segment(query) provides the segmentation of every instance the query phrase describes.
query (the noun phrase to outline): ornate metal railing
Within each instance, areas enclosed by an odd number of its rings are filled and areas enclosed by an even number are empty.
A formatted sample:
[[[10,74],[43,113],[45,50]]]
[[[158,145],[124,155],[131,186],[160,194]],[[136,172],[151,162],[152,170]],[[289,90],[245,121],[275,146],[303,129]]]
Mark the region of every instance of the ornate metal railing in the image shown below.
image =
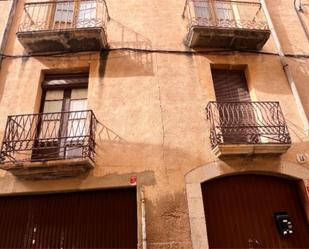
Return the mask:
[[[92,111],[89,110],[85,111],[58,112],[48,113],[32,114],[9,116],[8,118],[1,148],[0,158],[2,163],[12,162],[43,161],[62,159],[83,158],[89,158],[94,161],[95,146],[96,117]]]
[[[26,2],[24,6],[23,18],[19,28],[19,32],[42,31],[52,31],[76,29],[93,28],[105,28],[105,23],[109,18],[107,6],[104,0],[61,0],[59,1]]]
[[[261,30],[269,30],[268,23],[260,3],[258,2],[253,2],[221,0],[187,0],[185,6],[183,14],[188,20],[188,28],[195,26],[214,28],[229,28],[238,29]]]
[[[207,118],[210,122],[210,134],[211,146],[213,148],[221,144],[261,144],[265,143],[282,144],[290,144],[291,140],[285,120],[282,111],[278,102],[209,102],[206,108]]]

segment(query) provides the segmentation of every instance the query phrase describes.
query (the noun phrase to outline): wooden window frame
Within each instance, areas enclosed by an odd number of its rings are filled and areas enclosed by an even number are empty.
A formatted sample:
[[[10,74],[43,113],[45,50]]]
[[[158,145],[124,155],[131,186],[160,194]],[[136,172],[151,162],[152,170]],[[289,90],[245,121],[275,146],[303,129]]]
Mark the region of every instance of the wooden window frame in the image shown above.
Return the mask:
[[[71,94],[74,89],[88,89],[88,80],[89,74],[81,73],[83,74],[76,74],[52,75],[46,76],[44,81],[42,85],[43,91],[41,98],[40,107],[40,113],[44,113],[44,109],[46,101],[46,95],[47,91],[54,90],[63,90],[62,104],[61,109],[61,114],[59,120],[59,129],[57,137],[54,142],[52,140],[52,146],[55,150],[54,154],[58,154],[59,159],[66,158],[66,149],[60,152],[60,148],[65,148],[65,145],[62,143],[66,143],[65,139],[60,138],[66,137],[68,124],[70,120],[70,113]],[[40,119],[37,126],[36,141],[34,144],[34,148],[39,147],[41,141],[47,144],[51,142],[43,141],[40,136],[42,129],[42,124],[43,120]],[[45,159],[44,155],[36,154],[33,149],[32,154],[32,159],[37,159],[36,157],[40,158]],[[84,100],[88,98],[80,98],[80,100]],[[50,101],[56,101],[51,99]],[[73,100],[79,100],[78,98]],[[35,151],[41,151],[39,149]],[[44,154],[44,149],[42,149],[42,150]],[[60,98],[56,100],[61,100]],[[47,155],[46,159],[48,159]]]
[[[208,8],[209,15],[210,15],[208,19],[212,21],[213,25],[216,26],[220,27],[221,26],[219,20],[221,20],[219,17],[218,11],[218,7],[215,5],[218,3],[220,3],[220,1],[213,1],[205,0],[199,2],[204,2],[207,7],[204,8]],[[229,4],[232,15],[228,20],[235,20],[235,24],[236,22],[236,20],[235,11],[233,7],[233,2],[227,3],[229,2],[223,1],[221,2],[225,5]],[[194,8],[194,13],[195,17],[199,18],[203,18],[203,16],[197,16],[197,12],[195,8],[195,4],[193,2]],[[206,15],[205,17],[207,17]],[[224,18],[223,20],[225,20]],[[237,6],[236,7],[237,9]]]
[[[55,20],[57,9],[57,4],[59,4],[62,2],[58,3],[56,1],[56,3],[52,5],[51,9],[50,28],[52,28],[54,29],[57,25],[60,29],[62,25],[63,25],[67,26],[69,23],[71,29],[72,28],[83,28],[83,26],[79,27],[78,26],[79,21],[80,7],[82,2],[86,2],[88,1],[78,0],[74,0],[70,3],[73,3],[73,8],[72,21],[62,20],[59,21]],[[97,7],[99,6],[96,6],[96,11],[95,13],[97,17]],[[58,0],[60,1],[62,0]]]

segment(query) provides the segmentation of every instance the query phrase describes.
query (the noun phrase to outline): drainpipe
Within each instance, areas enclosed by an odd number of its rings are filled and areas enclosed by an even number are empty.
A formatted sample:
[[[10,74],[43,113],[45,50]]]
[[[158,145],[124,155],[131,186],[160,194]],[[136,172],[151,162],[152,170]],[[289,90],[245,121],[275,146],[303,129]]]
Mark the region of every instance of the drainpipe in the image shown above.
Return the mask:
[[[2,60],[3,62],[3,57],[1,54],[3,54],[7,43],[9,31],[10,31],[11,24],[14,16],[17,3],[18,0],[14,0],[11,3],[10,7],[9,5],[10,12],[7,21],[5,25],[6,26],[4,30],[2,38],[0,36],[0,40],[2,40],[0,46],[0,69],[1,71]]]
[[[274,40],[280,59],[281,63],[292,92],[295,101],[297,106],[298,111],[302,120],[305,132],[308,137],[309,133],[309,123],[308,118],[306,114],[300,97],[292,74],[291,72],[284,53],[282,48],[278,37],[273,24],[269,13],[267,8],[265,0],[260,0],[260,2],[262,6],[264,12],[269,26],[271,31],[272,36]]]
[[[308,41],[309,41],[309,32],[307,26],[306,26],[302,16],[301,16],[299,12],[303,12],[303,9],[301,7],[301,2],[298,9],[296,5],[296,0],[294,0],[294,8],[296,12],[298,17],[303,29]]]
[[[144,189],[142,186],[141,191],[141,209],[142,221],[141,219],[142,225],[142,249],[147,249],[147,243],[146,226],[146,220],[145,203],[144,193]]]

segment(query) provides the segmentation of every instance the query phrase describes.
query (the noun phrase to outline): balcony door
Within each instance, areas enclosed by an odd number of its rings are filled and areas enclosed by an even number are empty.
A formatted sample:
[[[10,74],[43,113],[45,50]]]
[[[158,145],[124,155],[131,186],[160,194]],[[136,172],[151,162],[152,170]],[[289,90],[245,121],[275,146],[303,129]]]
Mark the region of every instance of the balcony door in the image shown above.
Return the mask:
[[[210,23],[206,25],[225,27],[229,27],[234,26],[235,17],[235,9],[237,13],[237,7],[232,5],[232,2],[226,1],[214,1],[202,0],[200,1],[195,1],[194,4],[195,16],[198,21],[202,22],[203,19]]]
[[[44,89],[41,104],[41,115],[38,120],[37,137],[37,141],[34,146],[32,156],[32,160],[50,159],[48,160],[56,159],[80,157],[83,152],[83,145],[82,138],[85,136],[88,125],[87,113],[83,111],[87,110],[87,87],[76,84],[68,85],[61,85],[64,83],[79,81],[78,75],[70,78],[56,76],[55,79],[44,81],[51,83],[54,87]]]
[[[224,143],[255,143],[259,141],[259,134],[256,121],[254,109],[250,103],[251,101],[244,71],[239,70],[212,69],[212,74],[218,110],[220,129],[222,137]]]
[[[197,20],[207,19],[208,20],[212,19],[212,16],[210,10],[210,5],[208,1],[195,1],[193,2],[194,6],[195,16]]]
[[[80,1],[78,11],[78,17],[77,26],[78,28],[87,27],[95,27],[96,25],[96,17],[97,5],[96,1]]]
[[[55,6],[53,22],[55,29],[64,28],[77,28],[92,27],[96,26],[96,17],[97,5],[96,0],[85,0],[65,1],[59,0]]]
[[[229,25],[231,20],[234,20],[234,14],[232,6],[232,2],[225,1],[227,2],[221,1],[215,1],[213,5],[215,12],[216,19],[219,25],[222,26]]]

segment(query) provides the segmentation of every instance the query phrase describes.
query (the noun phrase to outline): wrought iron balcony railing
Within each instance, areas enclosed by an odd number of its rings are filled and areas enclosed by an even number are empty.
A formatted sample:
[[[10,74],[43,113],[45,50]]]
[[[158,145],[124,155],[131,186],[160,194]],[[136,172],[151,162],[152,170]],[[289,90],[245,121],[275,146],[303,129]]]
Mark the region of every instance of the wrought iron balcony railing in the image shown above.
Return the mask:
[[[245,29],[252,30],[269,30],[268,24],[265,15],[259,2],[254,2],[223,0],[187,0],[183,15],[184,14],[188,18],[189,24],[189,28],[193,26],[200,26],[218,28]]]
[[[210,135],[211,145],[213,149],[218,145],[231,144],[290,144],[291,140],[285,120],[282,111],[278,102],[209,102],[206,108],[207,118],[210,122]]]
[[[87,158],[93,161],[95,152],[95,145],[96,117],[92,111],[88,110],[84,111],[59,112],[49,113],[32,114],[9,116],[7,122],[1,149],[1,163],[7,163],[46,161],[64,159]]]
[[[24,6],[23,18],[19,28],[19,32],[44,31],[72,30],[95,28],[101,28],[105,29],[105,23],[108,18],[108,11],[104,0],[61,0],[59,1],[26,2]]]

